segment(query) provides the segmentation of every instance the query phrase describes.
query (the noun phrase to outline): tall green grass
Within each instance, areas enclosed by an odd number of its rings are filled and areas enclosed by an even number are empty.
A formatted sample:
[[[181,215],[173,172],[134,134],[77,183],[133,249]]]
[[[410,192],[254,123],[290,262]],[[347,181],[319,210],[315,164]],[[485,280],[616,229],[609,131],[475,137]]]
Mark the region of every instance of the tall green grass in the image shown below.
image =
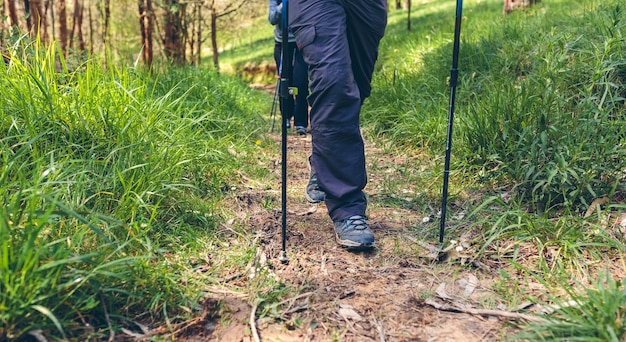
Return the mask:
[[[467,140],[469,162],[479,164],[490,163],[501,166],[499,171],[518,185],[524,196],[536,204],[539,210],[555,205],[570,207],[581,204],[587,208],[591,199],[612,194],[618,189],[622,189],[625,150],[622,131],[624,124],[624,80],[626,64],[624,30],[626,26],[626,10],[623,4],[603,5],[588,12],[582,12],[566,22],[545,23],[533,18],[525,20],[535,21],[531,27],[540,27],[539,33],[532,36],[532,45],[527,42],[514,52],[520,58],[499,66],[501,76],[488,81],[490,86],[483,86],[480,92],[471,93],[471,101],[466,102],[469,110],[461,128]],[[492,41],[517,41],[516,37],[506,37],[507,32],[518,32],[527,37],[531,36],[526,26],[517,24],[502,31],[504,36],[496,35]],[[507,45],[501,49],[508,52]]]
[[[557,309],[544,321],[532,323],[515,336],[515,340],[534,341],[608,341],[614,342],[623,341],[626,336],[626,326],[623,322],[623,318],[626,313],[626,291],[624,287],[624,280],[615,280],[609,274],[605,273],[600,275],[598,280],[590,287],[583,290],[577,289],[569,284],[561,284],[572,299],[566,302],[558,301]]]
[[[36,329],[42,329],[46,335],[64,338],[107,335],[133,321],[172,320],[189,309],[198,298],[198,287],[181,275],[182,265],[162,261],[171,255],[196,246],[195,237],[213,234],[221,210],[216,206],[242,163],[234,151],[248,151],[254,148],[264,123],[259,113],[264,112],[269,101],[252,92],[242,83],[199,69],[164,69],[152,74],[134,68],[104,67],[95,59],[88,60],[70,72],[54,48],[44,49],[38,43],[20,39],[10,49],[11,63],[0,67],[0,110],[0,338],[19,339]]]
[[[625,116],[626,41],[625,37],[626,11],[624,3],[619,1],[585,2],[553,1],[507,16],[501,16],[501,2],[485,1],[465,4],[459,67],[461,78],[458,88],[454,160],[460,165],[479,170],[489,170],[482,175],[513,186],[540,212],[551,207],[585,208],[593,198],[614,194],[618,190],[623,190],[623,171],[626,166],[623,129]],[[383,59],[375,81],[375,92],[364,114],[364,120],[378,132],[386,133],[399,143],[420,146],[434,155],[441,154],[444,147],[449,91],[445,80],[451,66],[451,49],[453,9],[449,8],[449,24],[443,26],[441,12],[434,11],[415,17],[414,32],[397,33],[404,24],[400,16],[390,18],[389,43],[397,54]]]
[[[477,234],[477,258],[508,263],[509,268],[502,268],[501,280],[506,291],[527,283],[525,277],[534,278],[546,286],[546,296],[556,303],[576,299],[576,306],[558,311],[544,323],[530,326],[518,338],[532,340],[623,340],[623,284],[607,275],[588,291],[561,286],[597,278],[598,267],[623,260],[624,235],[610,223],[623,212],[623,194],[625,190],[626,150],[624,131],[626,116],[626,4],[622,1],[545,1],[510,15],[502,15],[502,1],[465,1],[464,3],[452,156],[451,195],[481,203],[458,226],[448,228],[448,236]],[[362,120],[370,137],[387,139],[397,146],[411,146],[425,152],[424,162],[436,170],[444,154],[450,89],[447,83],[451,68],[454,21],[454,2],[432,0],[414,7],[412,31],[406,31],[406,11],[391,11],[386,35],[383,39],[372,94],[363,107]],[[537,300],[536,293],[515,290],[514,297],[502,292],[502,300]],[[415,184],[427,192],[441,180]],[[589,208],[596,210],[594,215],[582,217]],[[615,266],[616,276],[620,278],[624,271]],[[593,199],[608,198],[599,206]]]

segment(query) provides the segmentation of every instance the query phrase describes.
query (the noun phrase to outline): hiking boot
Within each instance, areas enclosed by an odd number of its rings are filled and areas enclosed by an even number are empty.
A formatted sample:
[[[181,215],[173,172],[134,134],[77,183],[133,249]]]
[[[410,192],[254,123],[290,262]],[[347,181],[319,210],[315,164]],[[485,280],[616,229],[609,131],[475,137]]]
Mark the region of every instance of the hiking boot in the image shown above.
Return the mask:
[[[319,203],[325,200],[325,192],[320,189],[318,184],[317,177],[316,173],[311,173],[308,183],[305,190],[305,197],[309,203]]]
[[[306,128],[303,126],[296,126],[295,129],[297,134],[302,135],[306,135],[307,131],[306,133]]]
[[[334,227],[338,244],[349,249],[356,249],[369,248],[373,247],[375,239],[373,233],[366,222],[366,217],[359,215],[354,215],[343,220],[334,222]]]
[[[319,203],[325,200],[325,192],[319,188],[317,176],[314,170],[311,166],[309,161],[310,171],[310,177],[307,185],[305,189],[305,197],[309,203]]]

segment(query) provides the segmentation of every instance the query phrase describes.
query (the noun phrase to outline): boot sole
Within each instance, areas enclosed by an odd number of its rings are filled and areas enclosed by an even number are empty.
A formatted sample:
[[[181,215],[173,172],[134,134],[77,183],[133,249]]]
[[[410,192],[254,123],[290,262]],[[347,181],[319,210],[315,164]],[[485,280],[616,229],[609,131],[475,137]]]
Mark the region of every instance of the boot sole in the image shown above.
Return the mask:
[[[337,234],[335,235],[336,239],[336,242],[342,247],[351,250],[362,250],[373,249],[375,246],[375,242],[363,244],[349,240],[341,240]]]
[[[320,203],[324,200],[315,200],[309,196],[307,190],[306,192],[306,188],[304,192],[305,197],[308,202],[313,204]]]

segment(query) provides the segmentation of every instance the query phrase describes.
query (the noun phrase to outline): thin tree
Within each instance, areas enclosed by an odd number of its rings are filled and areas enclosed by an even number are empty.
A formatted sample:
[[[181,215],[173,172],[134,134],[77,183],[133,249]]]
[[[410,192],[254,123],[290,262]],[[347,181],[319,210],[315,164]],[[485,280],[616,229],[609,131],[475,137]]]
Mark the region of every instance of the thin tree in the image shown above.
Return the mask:
[[[56,0],[57,4],[59,35],[58,40],[64,55],[67,56],[68,51],[69,47],[68,42],[68,34],[67,19],[66,0]]]
[[[163,6],[164,10],[164,16],[163,33],[161,36],[161,40],[163,44],[164,52],[167,59],[177,65],[183,65],[185,62],[185,43],[184,38],[186,35],[186,28],[184,24],[184,19],[186,4],[182,3],[178,0],[166,0]]]
[[[94,30],[94,22],[92,12],[92,6],[88,6],[88,10],[89,36],[89,40],[90,46],[89,50],[93,52],[95,51],[94,46],[95,46],[94,41],[95,40],[94,35],[95,37]]]
[[[45,0],[44,7],[44,11],[46,18],[50,17],[50,29],[52,37],[52,41],[56,41],[56,26],[55,17],[54,6],[50,5],[52,0]],[[65,1],[63,0],[58,0],[61,1]],[[48,16],[48,12],[50,12],[49,14]]]
[[[19,25],[17,11],[14,0],[8,0],[7,3],[8,16],[10,20],[10,26],[13,27],[18,27]]]
[[[154,15],[151,0],[138,0],[139,18],[141,34],[142,50],[142,58],[145,65],[149,67],[152,65],[153,59],[153,37]]]
[[[71,45],[76,48],[75,42],[76,44],[77,42],[79,51],[85,51],[86,47],[82,28],[83,24],[83,17],[84,7],[81,0],[74,0],[74,8],[72,24],[72,28],[70,33]]]
[[[219,17],[215,8],[215,2],[216,1],[212,0],[209,8],[210,16],[210,31],[211,43],[213,59],[213,65],[216,71],[219,73],[219,53],[217,41],[217,18]]]
[[[108,64],[108,39],[110,20],[111,13],[110,10],[110,0],[103,0],[103,17],[102,34],[102,40],[104,52],[104,66],[106,67]]]
[[[26,24],[27,30],[28,32],[32,32],[32,26],[33,28],[32,19],[32,15],[30,15],[30,9],[31,5],[29,0],[23,0],[24,12],[26,16]]]
[[[407,10],[407,31],[411,31],[411,0],[405,0],[405,7]]]
[[[201,48],[203,40],[202,39],[203,26],[202,13],[202,7],[204,0],[200,0],[193,3],[193,15],[190,21],[192,25],[192,32],[191,37],[189,42],[191,58],[195,65],[200,65],[201,61]]]
[[[224,9],[218,9],[215,0],[211,0],[207,6],[210,14],[209,18],[210,22],[210,28],[211,30],[210,35],[213,58],[213,63],[215,70],[219,72],[219,52],[217,38],[217,29],[218,19],[232,14],[239,10],[248,0],[241,0],[237,2],[229,2]]]
[[[47,42],[47,27],[46,18],[44,14],[42,0],[24,0],[25,6],[28,4],[28,14],[29,12],[28,21],[30,24],[29,31],[33,35],[39,35],[40,40],[43,42]]]
[[[4,40],[5,38],[6,22],[7,21],[4,20],[0,21],[0,55],[2,55],[3,62],[8,65],[9,61],[8,54],[6,50]],[[6,7],[5,9],[6,4],[3,0],[1,7],[0,8],[0,13],[5,14],[7,10]]]

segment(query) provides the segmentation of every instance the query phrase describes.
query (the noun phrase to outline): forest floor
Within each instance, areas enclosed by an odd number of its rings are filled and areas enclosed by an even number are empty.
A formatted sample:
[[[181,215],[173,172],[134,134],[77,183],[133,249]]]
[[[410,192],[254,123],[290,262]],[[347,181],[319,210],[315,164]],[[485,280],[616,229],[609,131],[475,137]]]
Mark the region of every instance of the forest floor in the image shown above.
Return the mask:
[[[249,186],[231,198],[229,204],[239,212],[257,247],[253,265],[245,272],[274,277],[293,291],[261,311],[250,294],[228,290],[228,286],[243,288],[249,287],[254,274],[229,279],[227,286],[209,289],[203,315],[187,327],[177,340],[184,341],[500,341],[518,331],[519,323],[535,317],[527,314],[533,310],[532,303],[518,303],[515,308],[504,306],[511,300],[501,300],[498,289],[498,270],[505,265],[497,260],[479,262],[472,257],[471,235],[462,237],[455,248],[451,249],[443,261],[432,258],[437,238],[427,242],[418,239],[420,227],[426,224],[437,225],[438,219],[424,219],[430,214],[408,207],[386,205],[381,190],[384,182],[395,177],[399,169],[414,169],[415,158],[401,155],[390,155],[371,143],[365,142],[368,164],[369,222],[377,238],[376,247],[370,251],[352,252],[339,247],[335,241],[331,222],[324,205],[311,205],[304,200],[303,190],[308,178],[307,158],[311,147],[310,135],[302,137],[290,132],[288,146],[288,232],[287,247],[288,263],[280,263],[281,239],[280,187],[264,185]],[[267,166],[280,175],[280,159]],[[269,197],[274,206],[272,211],[263,205]],[[527,289],[540,290],[541,285],[525,284]],[[280,145],[280,133],[271,137]],[[401,202],[403,193],[393,198]]]

